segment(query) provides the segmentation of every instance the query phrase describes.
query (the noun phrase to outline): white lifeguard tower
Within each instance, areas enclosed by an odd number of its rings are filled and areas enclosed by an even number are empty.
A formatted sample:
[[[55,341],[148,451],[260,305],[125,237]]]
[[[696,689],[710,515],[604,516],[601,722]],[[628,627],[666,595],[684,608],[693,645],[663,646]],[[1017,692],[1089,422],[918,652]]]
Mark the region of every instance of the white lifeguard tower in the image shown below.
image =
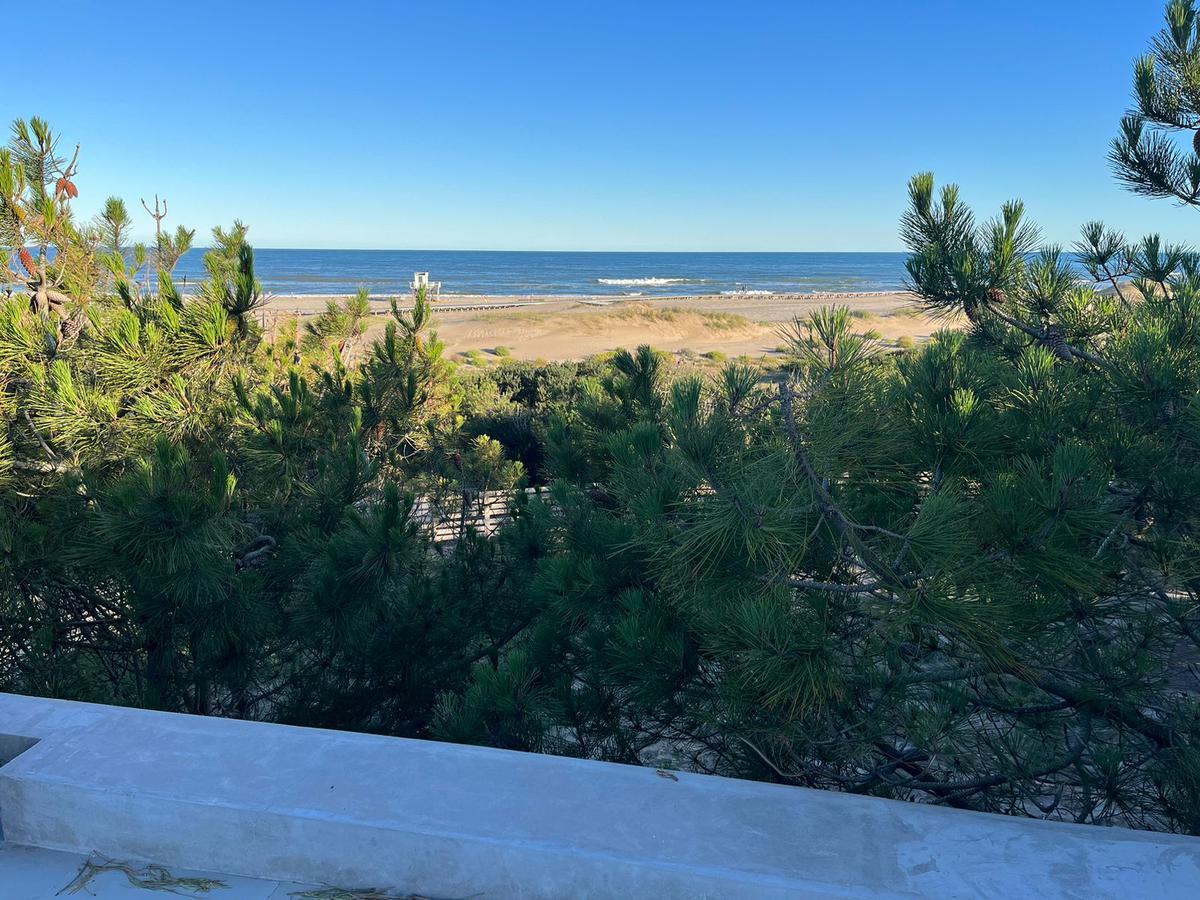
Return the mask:
[[[410,284],[410,288],[415,295],[420,290],[424,288],[426,292],[426,296],[433,300],[437,300],[440,294],[441,281],[433,282],[430,281],[428,272],[414,272],[413,280]]]

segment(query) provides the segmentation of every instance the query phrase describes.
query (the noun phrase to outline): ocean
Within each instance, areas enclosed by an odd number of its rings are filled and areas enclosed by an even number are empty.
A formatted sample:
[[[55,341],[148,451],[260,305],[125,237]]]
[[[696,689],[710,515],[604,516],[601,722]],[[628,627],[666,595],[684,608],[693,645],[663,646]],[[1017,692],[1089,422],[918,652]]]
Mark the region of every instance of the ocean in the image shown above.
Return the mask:
[[[364,286],[372,295],[389,296],[407,294],[414,271],[428,271],[432,281],[440,281],[442,293],[493,295],[553,295],[668,296],[681,295],[897,291],[904,288],[904,253],[704,253],[570,252],[255,249],[256,273],[265,291],[276,296],[350,294]],[[205,278],[201,249],[186,254],[175,270],[176,281],[192,283]]]

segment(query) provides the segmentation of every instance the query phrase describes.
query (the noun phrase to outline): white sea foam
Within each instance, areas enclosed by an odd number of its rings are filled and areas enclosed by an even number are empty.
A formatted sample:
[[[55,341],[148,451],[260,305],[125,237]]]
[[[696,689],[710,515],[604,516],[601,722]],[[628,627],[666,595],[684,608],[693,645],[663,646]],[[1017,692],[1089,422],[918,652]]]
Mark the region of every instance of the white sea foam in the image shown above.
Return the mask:
[[[725,290],[720,293],[725,296],[770,296],[775,293],[769,290],[753,289],[741,289],[737,290]]]
[[[686,283],[696,283],[697,279],[680,278],[647,277],[643,278],[598,278],[597,281],[602,284],[618,286],[655,286]]]

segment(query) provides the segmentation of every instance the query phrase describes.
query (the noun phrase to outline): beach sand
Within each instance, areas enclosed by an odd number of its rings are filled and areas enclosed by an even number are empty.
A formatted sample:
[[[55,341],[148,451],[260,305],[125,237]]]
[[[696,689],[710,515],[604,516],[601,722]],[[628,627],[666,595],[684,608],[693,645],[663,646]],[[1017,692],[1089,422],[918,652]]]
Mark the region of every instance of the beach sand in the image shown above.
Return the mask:
[[[925,313],[910,294],[897,292],[847,295],[752,295],[673,297],[514,297],[442,295],[434,305],[435,327],[449,357],[459,356],[473,350],[494,356],[496,347],[505,348],[516,359],[574,360],[621,347],[631,348],[645,342],[663,351],[703,353],[717,351],[731,357],[743,355],[758,357],[774,355],[782,340],[777,332],[781,325],[823,306],[844,305],[856,313],[855,330],[860,333],[878,332],[881,343],[892,344],[904,336],[920,343],[940,328],[955,326],[955,321],[936,320]],[[307,317],[321,312],[330,298],[322,296],[273,297],[263,312],[268,328],[278,316],[296,315]],[[388,301],[372,300],[372,307],[377,314],[369,333],[374,334],[385,326]]]

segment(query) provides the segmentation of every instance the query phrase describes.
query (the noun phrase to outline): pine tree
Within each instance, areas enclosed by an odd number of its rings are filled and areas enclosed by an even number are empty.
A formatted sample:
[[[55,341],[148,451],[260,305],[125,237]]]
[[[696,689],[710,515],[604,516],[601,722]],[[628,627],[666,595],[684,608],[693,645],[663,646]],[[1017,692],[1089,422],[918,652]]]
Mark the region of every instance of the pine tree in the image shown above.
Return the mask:
[[[1153,235],[1134,245],[1099,223],[1088,224],[1076,249],[1090,283],[1059,248],[1044,245],[1017,201],[981,225],[952,186],[937,192],[931,175],[919,175],[910,186],[911,205],[901,224],[913,289],[927,307],[965,322],[912,353],[888,356],[859,334],[846,310],[824,310],[783,330],[792,357],[785,378],[765,384],[731,366],[714,382],[653,378],[650,348],[622,356],[579,405],[545,424],[553,501],[524,511],[518,526],[537,561],[528,590],[540,612],[519,652],[479,669],[470,690],[442,701],[433,727],[446,738],[496,741],[628,762],[683,765],[705,771],[1013,814],[1194,832],[1200,831],[1200,693],[1187,664],[1199,645],[1197,501],[1200,490],[1200,276],[1194,255]]]
[[[1112,144],[1110,159],[1117,176],[1135,192],[1151,197],[1171,198],[1188,205],[1200,205],[1200,32],[1200,22],[1193,0],[1171,0],[1166,7],[1166,25],[1154,40],[1149,52],[1135,62],[1134,88],[1137,105],[1122,121],[1120,134]],[[1181,144],[1175,135],[1192,135],[1186,144]]]

